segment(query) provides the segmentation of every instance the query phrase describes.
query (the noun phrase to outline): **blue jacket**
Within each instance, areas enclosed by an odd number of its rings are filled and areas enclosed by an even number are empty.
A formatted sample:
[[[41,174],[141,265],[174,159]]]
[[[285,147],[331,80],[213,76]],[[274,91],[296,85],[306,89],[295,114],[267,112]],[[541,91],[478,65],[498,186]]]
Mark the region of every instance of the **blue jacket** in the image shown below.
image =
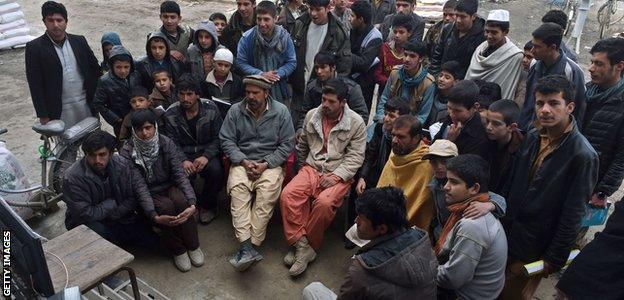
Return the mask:
[[[296,55],[294,45],[289,33],[285,30],[280,30],[282,29],[280,25],[276,25],[274,34],[278,32],[282,35],[281,39],[284,39],[285,46],[280,58],[279,65],[277,72],[281,79],[277,84],[276,88],[280,89],[282,95],[289,95],[287,86],[288,78],[294,71],[297,65]],[[256,26],[244,33],[238,44],[236,60],[236,67],[245,75],[258,75],[268,70],[262,70],[258,67],[258,63],[254,62],[254,41],[258,27]],[[275,99],[281,102],[283,102],[288,99]],[[271,95],[275,97],[274,93]]]

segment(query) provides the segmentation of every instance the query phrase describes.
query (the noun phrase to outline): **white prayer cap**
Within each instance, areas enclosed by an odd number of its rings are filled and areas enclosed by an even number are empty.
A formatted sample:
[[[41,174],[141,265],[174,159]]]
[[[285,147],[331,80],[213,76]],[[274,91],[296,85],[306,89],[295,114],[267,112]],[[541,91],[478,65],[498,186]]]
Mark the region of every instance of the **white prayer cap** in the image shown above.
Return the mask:
[[[497,10],[491,10],[487,18],[487,21],[510,22],[509,14],[509,11],[500,9]]]
[[[216,61],[223,61],[228,62],[231,64],[233,64],[233,55],[231,51],[226,48],[223,48],[219,49],[215,52],[213,60]]]

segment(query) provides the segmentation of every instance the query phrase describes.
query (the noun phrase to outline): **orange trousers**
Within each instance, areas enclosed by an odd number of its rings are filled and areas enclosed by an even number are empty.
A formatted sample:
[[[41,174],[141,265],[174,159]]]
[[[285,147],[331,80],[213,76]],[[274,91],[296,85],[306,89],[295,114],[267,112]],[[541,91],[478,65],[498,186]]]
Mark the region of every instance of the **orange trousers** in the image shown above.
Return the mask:
[[[280,205],[285,237],[289,245],[295,244],[302,236],[306,236],[312,248],[316,251],[321,247],[325,231],[330,225],[338,208],[342,203],[344,197],[350,189],[352,180],[345,182],[340,182],[333,186],[322,190],[319,184],[321,176],[318,171],[311,167],[305,165],[282,191]]]

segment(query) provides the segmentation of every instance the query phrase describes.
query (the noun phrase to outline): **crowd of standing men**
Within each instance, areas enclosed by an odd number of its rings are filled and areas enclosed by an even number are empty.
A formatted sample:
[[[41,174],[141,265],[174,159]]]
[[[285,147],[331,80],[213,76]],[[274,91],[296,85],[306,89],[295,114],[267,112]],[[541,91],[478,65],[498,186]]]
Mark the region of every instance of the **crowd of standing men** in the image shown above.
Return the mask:
[[[232,223],[239,247],[228,261],[241,273],[263,259],[259,249],[276,205],[279,209],[288,250],[284,260],[292,277],[302,274],[322,249],[324,234],[344,201],[359,238],[369,241],[355,256],[338,294],[315,282],[303,290],[304,299],[531,299],[543,277],[564,269],[572,248],[584,247],[557,284],[558,297],[574,299],[623,298],[624,203],[618,201],[604,231],[586,246],[582,242],[588,228],[580,226],[588,208],[607,207],[607,199],[620,187],[624,172],[624,38],[600,39],[591,49],[590,82],[584,83],[584,73],[562,39],[568,17],[561,11],[549,11],[522,50],[508,37],[511,16],[507,10],[491,10],[485,19],[477,14],[478,0],[447,0],[443,18],[425,33],[425,21],[414,12],[415,0],[306,0],[286,0],[280,8],[270,1],[237,0],[237,11],[228,19],[219,12],[192,28],[181,24],[181,9],[175,1],[164,1],[160,7],[161,27],[147,35],[145,55],[135,59],[114,32],[104,33],[101,42],[104,60],[98,62],[84,37],[67,33],[67,10],[63,4],[47,0],[41,8],[46,33],[26,45],[26,74],[36,114],[42,124],[61,119],[68,128],[89,116],[100,116],[113,127],[114,135],[97,129],[81,143],[85,155],[64,173],[63,188],[67,229],[83,224],[116,244],[155,247],[159,238],[181,272],[204,265],[204,258],[197,232],[197,222],[207,224],[218,216],[217,194],[224,188],[230,200]],[[527,277],[523,265],[542,259],[543,273]]]

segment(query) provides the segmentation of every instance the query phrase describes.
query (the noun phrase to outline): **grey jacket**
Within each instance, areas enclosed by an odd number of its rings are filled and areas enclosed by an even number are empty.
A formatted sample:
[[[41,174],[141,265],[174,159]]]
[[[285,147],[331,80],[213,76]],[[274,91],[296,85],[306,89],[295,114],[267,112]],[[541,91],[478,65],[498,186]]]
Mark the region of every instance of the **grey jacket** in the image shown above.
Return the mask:
[[[208,52],[214,54],[218,49],[226,47],[220,45],[214,23],[210,21],[203,21],[198,24],[193,36],[193,44],[189,45],[188,48],[186,58],[186,62],[190,68],[190,72],[191,76],[196,83],[199,84],[206,80],[207,75],[204,70],[204,64],[202,54]],[[212,46],[207,49],[202,49],[198,40],[199,31],[206,31],[211,35],[213,42]]]
[[[151,219],[156,215],[155,209],[146,184],[138,170],[132,167],[131,163],[119,155],[113,154],[110,158],[107,168],[108,177],[106,181],[96,174],[87,163],[85,157],[73,163],[65,172],[63,178],[63,197],[67,207],[65,223],[67,229],[71,229],[79,225],[91,222],[117,223],[128,224],[134,222],[136,217],[137,201],[146,215]]]
[[[159,152],[157,160],[153,164],[153,181],[147,182],[150,194],[160,193],[167,190],[174,185],[180,189],[190,204],[195,204],[196,198],[194,191],[185,173],[182,168],[182,163],[180,151],[171,139],[161,134],[159,136]],[[134,147],[132,139],[127,139],[119,153],[119,154],[133,163],[134,167],[146,178],[144,170],[139,165],[135,163],[132,154]]]
[[[341,287],[338,299],[436,299],[436,287],[434,281],[437,263],[427,234],[423,229],[411,228],[382,236],[371,241],[359,251],[353,259],[344,283]]]
[[[507,241],[505,232],[499,220],[490,213],[476,219],[462,218],[454,227],[446,239],[445,244],[439,256],[449,258],[444,264],[438,266],[438,272],[436,278],[436,283],[443,288],[455,290],[459,299],[496,299],[502,290],[505,280],[505,268],[507,260]]]
[[[446,204],[445,197],[444,184],[447,182],[442,182],[435,177],[434,176],[428,186],[433,195],[435,210],[435,214],[431,223],[431,227],[434,239],[434,241],[438,239],[442,229],[446,223],[450,215]],[[505,216],[507,205],[504,197],[492,192],[489,192],[490,202],[495,205],[495,210],[491,212],[496,218],[500,219]]]
[[[364,159],[366,147],[366,127],[361,117],[345,104],[343,114],[339,122],[331,129],[326,142],[326,153],[321,153],[324,142],[321,106],[313,109],[308,112],[305,118],[304,125],[297,147],[298,161],[306,164],[323,173],[331,172],[342,179],[343,181],[347,181],[354,177],[358,169],[362,166]]]
[[[266,161],[270,169],[284,164],[294,147],[294,130],[289,110],[285,105],[272,99],[267,99],[267,109],[257,121],[247,109],[247,101],[246,97],[243,101],[233,104],[226,116],[219,134],[223,151],[234,165],[238,165],[245,159],[256,161]]]

